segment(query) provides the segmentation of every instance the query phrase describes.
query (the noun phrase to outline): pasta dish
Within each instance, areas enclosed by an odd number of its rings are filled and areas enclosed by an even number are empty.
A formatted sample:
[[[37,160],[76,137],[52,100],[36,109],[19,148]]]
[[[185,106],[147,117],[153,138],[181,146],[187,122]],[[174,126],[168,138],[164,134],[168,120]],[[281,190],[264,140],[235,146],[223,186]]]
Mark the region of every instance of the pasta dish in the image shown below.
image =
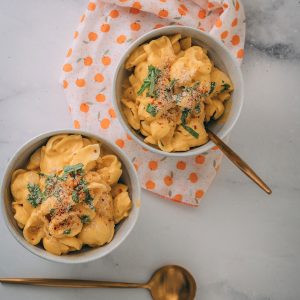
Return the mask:
[[[129,71],[123,83],[123,90],[121,99],[123,112],[130,126],[144,137],[144,142],[153,145],[166,152],[185,151],[204,144],[209,140],[205,128],[205,123],[220,118],[224,111],[224,102],[230,99],[233,85],[228,76],[214,65],[207,54],[207,50],[199,46],[193,45],[191,37],[182,37],[180,33],[172,36],[163,36],[140,46],[133,51],[125,63],[125,69]]]
[[[131,208],[131,202],[126,185],[119,182],[122,171],[122,166],[117,156],[102,148],[98,141],[78,135],[57,135],[50,138],[46,144],[35,151],[30,158],[25,168],[16,170],[12,175],[11,188],[13,199],[12,205],[15,219],[18,225],[23,231],[24,238],[33,245],[42,244],[45,250],[56,255],[61,255],[73,251],[79,250],[85,245],[92,247],[98,247],[110,242],[113,238],[115,230],[115,225],[127,217]]]

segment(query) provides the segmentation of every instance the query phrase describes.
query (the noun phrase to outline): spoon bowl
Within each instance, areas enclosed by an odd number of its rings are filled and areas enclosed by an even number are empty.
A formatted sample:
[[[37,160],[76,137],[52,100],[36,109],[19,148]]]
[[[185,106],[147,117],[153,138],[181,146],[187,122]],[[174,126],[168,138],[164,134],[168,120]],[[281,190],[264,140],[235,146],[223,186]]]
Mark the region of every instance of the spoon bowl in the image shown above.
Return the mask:
[[[196,290],[196,283],[192,275],[185,269],[179,266],[173,265],[167,265],[157,270],[152,276],[150,280],[147,285],[154,300],[191,300],[195,298]]]

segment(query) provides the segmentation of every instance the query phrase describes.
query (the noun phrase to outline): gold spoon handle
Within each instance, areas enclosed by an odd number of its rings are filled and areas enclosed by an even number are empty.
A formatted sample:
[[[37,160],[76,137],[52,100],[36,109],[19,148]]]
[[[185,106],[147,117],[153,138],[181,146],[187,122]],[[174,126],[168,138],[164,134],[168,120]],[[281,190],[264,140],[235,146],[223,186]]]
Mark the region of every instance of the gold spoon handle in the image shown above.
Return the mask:
[[[208,129],[206,129],[206,130],[211,141],[213,141],[228,158],[243,172],[254,182],[262,189],[268,194],[272,194],[272,191],[267,185],[254,171],[248,164],[244,161],[230,148],[219,138],[213,132]]]
[[[149,287],[145,284],[132,283],[118,282],[97,281],[89,280],[84,280],[62,279],[50,279],[42,278],[44,279],[32,278],[0,278],[0,282],[3,283],[22,284],[29,285],[44,286],[53,287],[76,288],[147,288]]]

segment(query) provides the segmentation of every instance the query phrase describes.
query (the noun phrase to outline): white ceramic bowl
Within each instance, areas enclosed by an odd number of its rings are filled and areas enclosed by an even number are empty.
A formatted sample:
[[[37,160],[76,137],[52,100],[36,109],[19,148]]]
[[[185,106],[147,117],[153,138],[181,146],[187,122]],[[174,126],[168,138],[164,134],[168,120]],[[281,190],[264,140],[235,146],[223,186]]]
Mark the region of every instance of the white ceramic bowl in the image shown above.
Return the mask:
[[[194,45],[202,46],[208,50],[208,54],[215,64],[219,68],[229,75],[234,85],[234,90],[230,101],[227,101],[225,112],[226,120],[222,119],[208,125],[222,140],[226,137],[232,129],[237,121],[242,108],[244,95],[242,74],[236,59],[231,54],[227,48],[221,42],[210,35],[195,28],[183,26],[169,26],[154,30],[145,34],[132,43],[121,58],[116,69],[113,81],[113,103],[119,120],[124,128],[135,141],[145,148],[153,152],[168,156],[186,157],[187,156],[197,155],[207,151],[215,145],[210,141],[203,145],[184,152],[165,152],[154,146],[148,144],[143,141],[144,137],[136,132],[128,123],[122,109],[121,103],[122,87],[123,78],[128,74],[124,67],[126,60],[135,48],[146,42],[165,35],[170,35],[180,33],[184,36],[191,36]]]
[[[98,136],[90,133],[78,130],[58,130],[44,133],[32,139],[22,146],[14,155],[10,161],[4,173],[1,189],[1,209],[4,221],[11,233],[19,243],[32,253],[47,260],[56,262],[74,264],[88,262],[105,256],[119,246],[126,238],[133,228],[138,218],[140,207],[140,186],[136,171],[131,162],[128,158],[117,146]],[[10,192],[11,175],[13,171],[24,166],[32,153],[38,148],[46,143],[49,138],[58,134],[80,134],[98,140],[115,154],[116,154],[122,163],[123,173],[121,177],[122,182],[126,183],[129,188],[129,193],[132,200],[132,209],[128,217],[122,223],[117,225],[115,234],[113,240],[108,244],[101,247],[84,249],[80,251],[60,256],[53,255],[42,248],[43,247],[34,246],[27,242],[23,236],[22,230],[18,226],[14,218],[11,205],[12,201],[12,196]]]

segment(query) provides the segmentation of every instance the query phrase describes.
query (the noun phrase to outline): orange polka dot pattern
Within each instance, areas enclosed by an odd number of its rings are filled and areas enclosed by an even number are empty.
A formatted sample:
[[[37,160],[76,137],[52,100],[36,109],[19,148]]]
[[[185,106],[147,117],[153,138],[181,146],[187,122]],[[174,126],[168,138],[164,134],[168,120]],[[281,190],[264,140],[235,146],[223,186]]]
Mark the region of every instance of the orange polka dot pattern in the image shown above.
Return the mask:
[[[190,158],[167,158],[142,148],[124,131],[119,122],[115,111],[112,105],[111,87],[114,70],[119,59],[130,44],[137,38],[151,29],[163,27],[172,24],[180,24],[195,27],[212,35],[223,43],[240,63],[244,56],[245,22],[244,10],[240,0],[217,0],[211,1],[203,0],[199,1],[187,0],[183,1],[173,0],[104,0],[89,0],[85,11],[80,18],[79,26],[73,33],[73,42],[64,54],[66,58],[62,68],[61,84],[67,98],[69,110],[72,115],[74,128],[88,130],[109,139],[130,157],[138,173],[143,187],[166,199],[197,207],[219,169],[222,155],[219,149],[215,147],[205,153]]]

